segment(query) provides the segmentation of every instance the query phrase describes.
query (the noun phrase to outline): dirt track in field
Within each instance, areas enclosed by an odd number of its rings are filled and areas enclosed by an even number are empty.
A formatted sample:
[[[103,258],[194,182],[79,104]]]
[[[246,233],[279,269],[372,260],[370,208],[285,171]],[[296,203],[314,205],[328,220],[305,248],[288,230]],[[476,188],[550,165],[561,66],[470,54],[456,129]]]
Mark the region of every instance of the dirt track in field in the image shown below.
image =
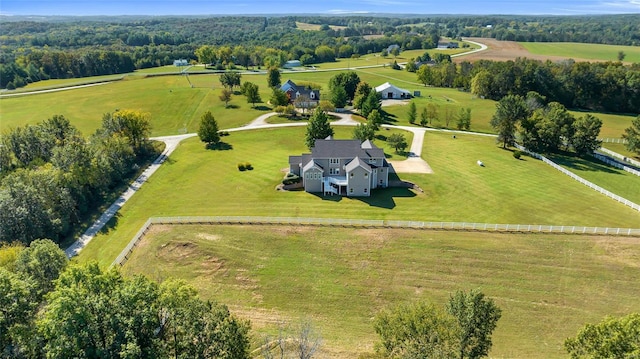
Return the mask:
[[[491,38],[468,38],[466,39],[484,44],[489,48],[486,50],[455,58],[455,62],[469,61],[472,62],[482,59],[500,61],[514,60],[519,57],[544,61],[549,60],[554,61],[552,62],[568,59],[568,57],[540,55],[532,54],[517,42],[511,41],[501,41]],[[576,62],[595,61],[586,59],[573,58]]]

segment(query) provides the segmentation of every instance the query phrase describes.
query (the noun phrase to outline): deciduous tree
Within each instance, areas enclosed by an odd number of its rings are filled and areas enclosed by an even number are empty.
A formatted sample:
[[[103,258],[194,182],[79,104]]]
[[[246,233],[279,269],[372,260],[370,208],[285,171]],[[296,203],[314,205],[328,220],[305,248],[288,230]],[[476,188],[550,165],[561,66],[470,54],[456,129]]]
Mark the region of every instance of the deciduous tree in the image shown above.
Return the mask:
[[[329,88],[332,92],[336,87],[342,87],[346,92],[347,96],[349,100],[353,100],[355,95],[356,89],[359,83],[360,83],[360,79],[356,72],[352,71],[338,73],[329,80]]]
[[[458,355],[459,359],[474,359],[487,356],[492,345],[491,336],[497,325],[497,321],[501,318],[501,311],[490,298],[485,298],[484,294],[478,290],[472,290],[468,292],[458,291],[451,296],[446,306],[446,311],[455,318],[460,329],[457,333],[459,346]]]
[[[245,82],[246,86],[244,92],[245,97],[246,95],[247,101],[247,102],[252,104],[252,107],[255,107],[255,103],[262,102],[259,92],[259,88],[256,84],[248,82]]]
[[[220,95],[219,94],[219,99],[225,103],[225,108],[228,108],[228,104],[230,101],[232,97],[233,92],[229,89],[227,88],[223,88]]]
[[[457,120],[456,127],[457,125],[458,130],[468,130],[470,129],[471,121],[471,108],[461,108],[458,115]]]
[[[588,114],[577,119],[573,124],[574,131],[573,136],[570,141],[573,148],[578,155],[586,155],[598,149],[601,145],[601,141],[598,140],[602,124],[602,120],[592,115]]]
[[[395,149],[396,153],[400,153],[404,151],[408,146],[408,144],[404,135],[399,133],[395,133],[393,134],[387,138],[387,143]]]
[[[603,358],[635,358],[640,357],[640,313],[633,313],[626,316],[618,318],[608,317],[599,323],[595,324],[587,324],[580,330],[576,336],[565,340],[564,347],[570,355],[572,359]]]
[[[382,341],[380,349],[382,355],[394,358],[456,358],[459,345],[459,329],[454,317],[437,308],[433,305],[425,302],[419,303],[400,305],[390,310],[383,311],[376,316],[374,322],[374,328]]]
[[[220,82],[222,86],[231,90],[236,86],[240,86],[241,82],[241,75],[236,72],[231,71],[223,73],[220,77]]]
[[[634,152],[640,155],[640,114],[632,121],[631,126],[625,129],[625,133],[621,136],[627,140],[626,147],[628,151]]]
[[[208,146],[216,145],[220,140],[219,130],[217,122],[211,112],[207,111],[201,118],[200,125],[198,131],[198,135],[201,141],[206,143],[207,147]]]
[[[331,91],[331,101],[335,107],[336,108],[344,108],[346,105],[348,101],[348,97],[346,92],[344,88],[340,86],[336,86],[338,87],[334,87]]]
[[[496,105],[496,111],[493,116],[490,123],[494,130],[498,131],[498,142],[502,143],[503,148],[511,146],[515,143],[515,137],[517,125],[522,120],[527,118],[529,114],[527,110],[523,97],[516,95],[508,95],[501,99]]]
[[[333,129],[330,125],[327,116],[325,112],[317,109],[310,118],[308,124],[305,138],[305,142],[306,146],[310,149],[314,147],[316,139],[323,139],[333,135],[334,133]]]

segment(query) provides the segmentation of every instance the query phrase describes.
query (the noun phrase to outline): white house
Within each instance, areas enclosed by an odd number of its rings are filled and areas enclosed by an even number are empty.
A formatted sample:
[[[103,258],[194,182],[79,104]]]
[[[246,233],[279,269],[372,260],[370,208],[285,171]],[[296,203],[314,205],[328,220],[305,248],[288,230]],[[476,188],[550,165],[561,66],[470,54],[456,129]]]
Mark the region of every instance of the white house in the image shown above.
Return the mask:
[[[387,82],[375,88],[376,92],[380,94],[382,99],[407,99],[411,98],[410,92],[404,89],[399,88],[393,85]]]

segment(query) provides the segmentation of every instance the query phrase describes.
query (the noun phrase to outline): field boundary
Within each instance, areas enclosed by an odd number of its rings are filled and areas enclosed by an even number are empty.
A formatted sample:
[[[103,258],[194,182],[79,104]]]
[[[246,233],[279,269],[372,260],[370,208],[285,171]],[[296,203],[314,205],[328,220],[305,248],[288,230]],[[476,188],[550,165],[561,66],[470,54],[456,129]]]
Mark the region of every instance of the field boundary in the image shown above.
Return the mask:
[[[290,225],[313,226],[328,226],[365,228],[410,229],[460,231],[466,231],[526,233],[579,234],[640,237],[640,229],[624,228],[594,227],[523,224],[500,224],[453,222],[436,222],[414,221],[353,219],[318,218],[290,217],[229,216],[198,216],[194,217],[152,217],[147,220],[110,266],[123,266],[140,241],[154,225]]]
[[[530,151],[524,147],[518,144],[515,144],[515,147],[524,152],[525,152],[532,157],[540,160],[566,175],[579,182],[600,193],[625,205],[639,212],[640,212],[640,205],[633,202],[625,198],[615,194],[583,178],[557,164],[546,157],[538,153]]]

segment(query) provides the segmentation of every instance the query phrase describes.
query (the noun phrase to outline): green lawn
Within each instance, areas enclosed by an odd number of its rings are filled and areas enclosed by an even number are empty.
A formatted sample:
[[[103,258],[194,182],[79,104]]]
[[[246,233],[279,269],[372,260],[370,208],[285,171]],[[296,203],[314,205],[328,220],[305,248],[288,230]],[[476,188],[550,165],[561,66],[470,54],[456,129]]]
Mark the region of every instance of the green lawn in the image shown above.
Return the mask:
[[[635,203],[640,204],[640,177],[620,169],[608,165],[592,157],[586,158],[580,158],[558,154],[554,154],[547,157],[557,163],[581,177],[598,185],[614,193]]]
[[[634,158],[635,160],[640,161],[640,154],[634,153],[627,150],[625,144],[619,143],[603,143],[602,146],[603,147],[610,150],[618,153],[624,156],[626,156],[630,158]]]
[[[201,115],[211,110],[222,129],[243,126],[270,109],[266,103],[272,95],[267,87],[265,74],[242,74],[242,80],[259,84],[261,97],[264,102],[253,108],[246,101],[245,97],[239,94],[234,95],[230,104],[232,108],[225,108],[219,97],[221,89],[218,74],[193,74],[188,77],[179,75],[146,77],[142,75],[128,75],[123,80],[110,84],[66,91],[11,98],[0,99],[0,131],[19,126],[40,122],[56,114],[63,114],[87,136],[100,126],[103,114],[118,109],[133,109],[151,113],[153,136],[169,135],[196,131]],[[495,110],[495,102],[476,98],[470,94],[453,89],[426,87],[417,83],[416,74],[385,68],[357,69],[360,78],[375,87],[388,81],[411,92],[421,90],[421,97],[415,98],[419,113],[430,101],[438,105],[441,118],[449,108],[455,115],[462,107],[470,107],[472,111],[472,131],[492,132],[489,122]],[[633,116],[602,114],[594,113],[604,121],[601,137],[618,138],[630,124]],[[305,81],[313,82],[322,86],[322,98],[328,98],[328,81],[336,72],[303,72],[282,74],[282,80]],[[408,125],[405,106],[384,107],[394,118],[397,124]],[[50,80],[45,87],[57,87],[79,83],[80,79],[66,80]],[[441,127],[445,125],[443,118],[436,126]],[[573,113],[582,117],[583,113]],[[450,127],[456,126],[452,120]]]
[[[333,227],[243,226],[156,226],[136,249],[123,269],[128,274],[140,273],[155,279],[182,278],[197,287],[202,296],[227,304],[236,315],[252,320],[254,348],[266,333],[275,334],[277,321],[297,322],[302,318],[310,318],[323,337],[321,357],[355,358],[362,353],[371,353],[378,338],[372,327],[372,319],[379,310],[404,302],[427,300],[443,305],[453,291],[479,288],[502,309],[502,317],[493,336],[494,345],[489,356],[499,358],[566,358],[562,345],[565,338],[575,335],[584,324],[597,322],[607,315],[621,316],[638,310],[640,242],[632,238],[474,233],[408,230],[357,229]]]
[[[574,43],[560,42],[520,42],[519,44],[526,48],[530,52],[534,54],[559,56],[573,58],[577,58],[594,60],[613,61],[618,61],[617,56],[619,51],[623,51],[626,55],[623,61],[627,62],[640,63],[640,47],[636,46],[609,45],[599,44]]]
[[[375,191],[370,198],[323,197],[303,192],[279,192],[274,189],[283,177],[289,156],[306,152],[302,139],[306,129],[302,128],[242,131],[223,138],[232,149],[219,151],[205,150],[204,145],[195,138],[183,142],[170,158],[121,210],[106,232],[96,237],[80,255],[80,260],[96,259],[107,266],[112,261],[147,219],[152,216],[243,215],[415,220],[497,223],[624,227],[636,228],[640,222],[640,214],[576,182],[541,162],[527,157],[519,161],[514,159],[510,153],[496,146],[493,138],[458,134],[456,140],[446,133],[426,133],[423,155],[435,173],[431,175],[401,175],[402,179],[417,183],[425,193],[399,188]],[[352,129],[336,127],[336,138],[350,138]],[[251,162],[254,171],[238,172],[238,162]],[[479,167],[476,163],[480,158],[487,167]]]

